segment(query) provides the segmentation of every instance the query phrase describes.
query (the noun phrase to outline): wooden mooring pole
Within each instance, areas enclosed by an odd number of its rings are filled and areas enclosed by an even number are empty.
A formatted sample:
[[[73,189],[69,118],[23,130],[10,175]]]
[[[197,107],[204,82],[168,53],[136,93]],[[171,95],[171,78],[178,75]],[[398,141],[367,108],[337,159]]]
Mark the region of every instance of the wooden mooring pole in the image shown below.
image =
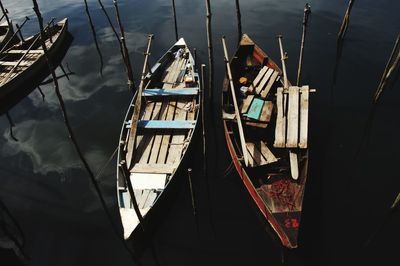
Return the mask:
[[[74,134],[71,126],[69,120],[63,98],[60,92],[58,81],[53,67],[53,64],[48,55],[48,51],[45,42],[45,35],[43,27],[43,19],[41,14],[36,0],[32,0],[33,4],[33,9],[37,16],[40,30],[40,40],[41,44],[47,64],[50,70],[51,75],[54,83],[54,87],[60,106],[66,127],[68,131],[71,141],[90,178],[91,182],[94,187],[100,201],[102,207],[110,223],[114,233],[118,236],[120,236],[119,231],[110,212],[109,211],[106,203],[96,179],[88,163],[84,157],[79,146]],[[122,242],[127,251],[131,254],[133,260],[136,262],[137,260],[136,256],[133,253],[126,245],[122,238],[118,238],[123,241]]]
[[[202,91],[201,98],[202,96],[201,101],[202,121],[202,127],[203,147],[203,168],[204,178],[206,179],[208,178],[207,159],[207,151],[206,132],[206,122],[205,115],[206,117],[205,97],[205,77],[204,79],[205,71],[205,64],[202,64],[201,67],[201,93]]]
[[[172,9],[174,22],[175,36],[176,41],[178,41],[178,31],[177,22],[176,11],[175,0],[172,0]]]
[[[236,6],[237,21],[238,33],[238,44],[239,46],[242,36],[242,30],[241,17],[240,4],[239,0],[235,0]]]
[[[192,168],[188,168],[188,178],[190,191],[191,197],[191,201],[192,205],[193,215],[195,218],[197,217],[196,210],[195,193],[194,192],[192,180]]]
[[[338,41],[343,40],[347,31],[349,23],[350,13],[355,0],[349,0],[348,6],[345,14],[343,19],[341,27],[338,33]]]
[[[309,15],[311,12],[310,4],[306,3],[304,9],[303,23],[302,21],[303,27],[302,36],[300,52],[298,68],[297,76],[297,80],[296,85],[299,86],[301,77],[302,64],[303,58],[304,48],[306,33]]]
[[[135,82],[134,84],[133,72],[130,59],[129,53],[126,45],[124,28],[123,27],[119,13],[118,2],[117,0],[113,0],[113,2],[116,12],[117,19],[121,34],[120,41],[122,45],[123,56],[126,67],[128,78],[128,86],[131,91],[135,91],[136,89]]]
[[[89,22],[93,38],[97,52],[99,57],[100,63],[100,67],[99,72],[102,77],[104,63],[103,61],[103,57],[98,43],[97,36],[95,29],[90,13],[88,5],[87,0],[84,0],[85,7],[85,11],[87,15]]]
[[[213,48],[212,35],[211,18],[212,16],[211,11],[210,0],[205,0],[206,8],[206,16],[207,20],[206,23],[207,31],[208,51],[209,67],[208,65],[209,70],[208,79],[209,79],[208,86],[208,97],[211,102],[212,102],[213,97],[214,79],[214,63]]]
[[[6,111],[6,116],[9,123],[10,131],[10,136],[14,141],[18,141],[18,139],[14,136],[13,132],[13,128],[15,125],[13,122],[13,121],[9,113],[7,112]]]
[[[0,2],[0,7],[2,11],[4,17],[5,17],[8,24],[9,26],[11,23],[8,16],[8,10],[4,8],[4,7],[1,1]]]
[[[386,87],[390,86],[390,81],[394,78],[399,70],[400,64],[400,33],[397,37],[394,47],[387,63],[377,89],[374,95],[373,101],[375,105],[379,100]]]

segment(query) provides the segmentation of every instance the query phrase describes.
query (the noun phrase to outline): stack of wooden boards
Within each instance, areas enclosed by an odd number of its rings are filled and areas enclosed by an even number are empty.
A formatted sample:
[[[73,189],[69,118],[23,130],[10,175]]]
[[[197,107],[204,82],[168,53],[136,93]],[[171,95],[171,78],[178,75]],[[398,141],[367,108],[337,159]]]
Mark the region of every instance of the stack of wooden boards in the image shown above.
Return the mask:
[[[279,148],[297,148],[306,149],[308,140],[308,121],[309,99],[309,93],[310,91],[309,86],[296,87],[298,86],[290,86],[286,92],[281,86],[277,90],[277,118],[275,132],[275,138],[274,147]]]
[[[272,101],[266,100],[270,92],[274,85],[280,78],[279,72],[265,65],[259,72],[255,79],[247,89],[247,94],[243,101],[241,108],[241,113],[246,124],[247,125],[264,128],[266,128],[271,119],[273,109],[273,105]]]

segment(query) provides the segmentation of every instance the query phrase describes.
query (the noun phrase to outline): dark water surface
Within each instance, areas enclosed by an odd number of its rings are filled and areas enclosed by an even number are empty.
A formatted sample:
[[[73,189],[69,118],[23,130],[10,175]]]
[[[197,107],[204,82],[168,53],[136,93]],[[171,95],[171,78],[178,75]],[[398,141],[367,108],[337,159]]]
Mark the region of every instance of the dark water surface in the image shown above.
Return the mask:
[[[369,234],[379,223],[400,189],[399,164],[399,146],[400,82],[385,92],[368,133],[368,141],[362,141],[373,93],[378,84],[400,28],[400,2],[393,0],[355,2],[334,86],[333,80],[336,52],[336,38],[347,4],[346,0],[310,1],[312,11],[304,58],[303,82],[318,90],[311,98],[310,137],[310,173],[304,203],[304,209],[298,250],[286,252],[286,265],[398,265],[399,213],[395,213],[369,247],[361,249]],[[20,224],[26,240],[25,250],[30,257],[29,266],[62,265],[134,265],[129,255],[113,232],[96,195],[69,139],[52,85],[42,86],[47,99],[43,102],[38,91],[33,92],[10,111],[16,125],[14,129],[18,142],[11,140],[6,116],[0,117],[0,198],[8,207]],[[209,195],[201,173],[201,140],[192,161],[198,213],[198,231],[193,217],[188,186],[185,182],[175,203],[163,218],[153,240],[161,265],[281,265],[281,252],[266,233],[249,201],[249,197],[235,171],[225,177],[223,173],[230,163],[221,126],[219,98],[224,70],[220,37],[226,34],[230,53],[234,52],[237,39],[235,1],[219,0],[212,3],[216,73],[214,107],[215,130],[209,125],[210,144],[209,159],[210,164]],[[76,74],[70,80],[60,79],[61,89],[75,134],[94,172],[98,172],[105,164],[117,145],[121,124],[131,97],[126,84],[126,77],[116,40],[95,0],[88,1],[104,58],[103,78],[99,74],[99,63],[82,0],[38,1],[45,19],[69,17],[69,30],[75,38],[64,60]],[[280,57],[276,34],[283,34],[285,50],[289,52],[288,71],[290,79],[295,81],[296,75],[304,1],[275,0],[250,0],[241,2],[243,30],[278,63]],[[120,0],[120,9],[137,84],[148,32],[155,34],[150,63],[154,62],[175,42],[170,1]],[[196,47],[200,61],[207,62],[207,47],[204,0],[176,0],[179,34],[185,38],[190,47]],[[26,37],[38,29],[30,0],[2,0],[14,22],[21,23],[27,14],[33,20],[23,29]],[[108,205],[118,223],[116,195],[115,164],[112,160],[99,180]],[[148,250],[142,259],[143,265],[155,265]],[[110,13],[115,16],[111,1],[103,1]],[[0,266],[12,265],[0,259]]]

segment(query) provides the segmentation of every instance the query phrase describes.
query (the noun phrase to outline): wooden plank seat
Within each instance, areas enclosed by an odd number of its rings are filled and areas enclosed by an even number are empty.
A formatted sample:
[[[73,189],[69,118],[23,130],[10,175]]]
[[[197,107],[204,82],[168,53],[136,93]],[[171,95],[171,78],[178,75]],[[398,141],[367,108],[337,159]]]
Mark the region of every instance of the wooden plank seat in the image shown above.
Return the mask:
[[[274,71],[271,75],[266,86],[260,92],[260,96],[265,99],[273,86],[276,83],[274,82],[278,82],[280,78],[279,73],[278,71]]]
[[[143,96],[147,97],[158,96],[186,96],[197,95],[199,92],[199,88],[187,88],[173,89],[156,88],[152,89],[145,89],[143,95]]]
[[[20,62],[19,65],[17,61],[0,61],[0,66],[14,66],[18,65],[20,67],[24,67],[32,65],[32,62]]]
[[[175,170],[177,166],[175,165],[170,164],[152,163],[136,163],[130,170],[131,173],[144,173],[163,174],[172,174]]]
[[[255,89],[258,85],[266,73],[269,68],[266,66],[264,66],[259,72],[256,77],[253,81],[251,85],[249,87],[248,91],[251,93],[253,93]]]
[[[30,54],[44,54],[44,51],[42,49],[34,50],[30,50],[27,52],[27,50],[21,50],[11,49],[13,50],[6,51],[3,53],[16,54],[22,54],[26,53],[26,52]]]
[[[279,148],[307,148],[308,118],[309,87],[307,86],[300,87],[294,86],[290,86],[286,92],[281,86],[277,91],[277,110],[278,108],[277,121],[275,131],[275,138],[274,147]],[[286,107],[286,101],[288,102]]]
[[[246,145],[249,156],[250,154],[249,166],[254,167],[265,165],[275,162],[278,160],[263,141],[257,141],[255,142],[246,142]]]
[[[150,129],[192,129],[194,128],[196,124],[196,120],[141,120],[137,123],[139,128]],[[130,120],[126,126],[128,128],[132,127],[131,126],[131,122]]]

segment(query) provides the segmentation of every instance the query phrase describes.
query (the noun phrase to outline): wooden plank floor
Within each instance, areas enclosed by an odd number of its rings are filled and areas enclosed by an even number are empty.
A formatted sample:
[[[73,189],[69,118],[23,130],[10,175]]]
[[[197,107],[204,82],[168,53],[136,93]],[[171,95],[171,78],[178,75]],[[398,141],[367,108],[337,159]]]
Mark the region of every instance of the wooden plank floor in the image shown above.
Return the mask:
[[[155,128],[151,129],[141,128],[136,139],[137,143],[135,153],[134,162],[138,167],[133,166],[132,171],[139,171],[139,169],[148,169],[145,171],[150,171],[149,165],[160,169],[177,166],[180,161],[182,153],[186,147],[185,140],[187,135],[194,129],[181,129]],[[198,95],[164,95],[160,97],[143,97],[147,100],[142,114],[141,120],[194,120],[197,112],[196,108],[187,108],[196,104],[195,100]],[[183,78],[183,74],[187,66],[188,59],[181,57],[179,58],[173,58],[165,70],[161,78],[161,82],[163,82],[162,89],[170,89],[172,91],[178,88],[186,88]]]

